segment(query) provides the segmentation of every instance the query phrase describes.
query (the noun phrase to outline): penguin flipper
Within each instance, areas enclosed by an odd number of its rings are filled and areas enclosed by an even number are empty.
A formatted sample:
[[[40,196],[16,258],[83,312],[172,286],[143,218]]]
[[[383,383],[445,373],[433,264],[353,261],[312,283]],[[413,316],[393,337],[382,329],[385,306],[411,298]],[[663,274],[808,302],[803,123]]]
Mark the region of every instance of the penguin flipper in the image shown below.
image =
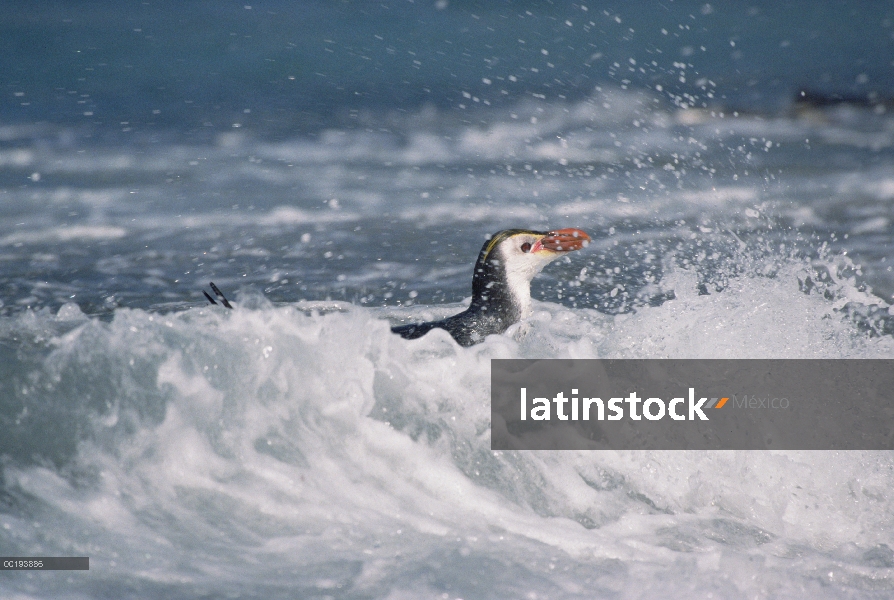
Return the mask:
[[[233,307],[217,286],[212,282],[210,284],[211,289],[220,300],[222,305],[228,309],[232,309]],[[203,293],[206,299],[213,305],[218,305],[218,303],[213,297],[203,290]]]
[[[466,316],[466,312],[441,320],[437,321],[395,326],[391,328],[392,332],[400,335],[406,339],[416,339],[423,336],[433,329],[439,328],[448,332],[460,346],[467,347],[483,341],[483,336],[468,328],[468,324],[464,323],[462,318]]]
[[[233,308],[226,298],[217,286],[212,282],[209,283],[211,288],[221,301],[224,307],[231,309]]]
[[[439,326],[437,322],[427,322],[425,323],[417,323],[405,325],[395,326],[391,328],[392,332],[397,334],[406,339],[416,339],[428,333],[430,330]]]

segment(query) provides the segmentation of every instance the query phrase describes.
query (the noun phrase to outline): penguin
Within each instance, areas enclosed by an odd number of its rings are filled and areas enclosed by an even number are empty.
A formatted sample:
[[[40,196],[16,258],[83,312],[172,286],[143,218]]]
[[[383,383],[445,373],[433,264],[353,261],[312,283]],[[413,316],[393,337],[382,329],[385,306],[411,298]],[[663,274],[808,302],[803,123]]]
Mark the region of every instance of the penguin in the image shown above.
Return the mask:
[[[590,243],[590,237],[584,232],[573,227],[560,230],[545,232],[522,229],[507,229],[494,234],[483,246],[478,256],[473,272],[471,304],[468,309],[458,314],[436,321],[395,326],[390,330],[406,339],[416,339],[436,328],[444,329],[462,346],[468,347],[480,342],[488,335],[504,333],[511,325],[529,316],[532,312],[530,288],[531,279],[547,264],[569,252],[582,249]]]

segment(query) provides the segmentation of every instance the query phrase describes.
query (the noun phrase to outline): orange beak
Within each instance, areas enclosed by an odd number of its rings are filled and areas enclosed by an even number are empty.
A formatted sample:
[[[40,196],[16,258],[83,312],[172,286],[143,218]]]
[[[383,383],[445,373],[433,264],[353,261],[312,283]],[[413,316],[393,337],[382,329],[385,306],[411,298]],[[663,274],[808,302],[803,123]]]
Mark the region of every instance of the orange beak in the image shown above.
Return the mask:
[[[555,252],[567,252],[579,250],[587,246],[591,240],[589,236],[584,231],[574,228],[567,228],[548,233],[536,243],[532,251],[534,252],[545,249]]]

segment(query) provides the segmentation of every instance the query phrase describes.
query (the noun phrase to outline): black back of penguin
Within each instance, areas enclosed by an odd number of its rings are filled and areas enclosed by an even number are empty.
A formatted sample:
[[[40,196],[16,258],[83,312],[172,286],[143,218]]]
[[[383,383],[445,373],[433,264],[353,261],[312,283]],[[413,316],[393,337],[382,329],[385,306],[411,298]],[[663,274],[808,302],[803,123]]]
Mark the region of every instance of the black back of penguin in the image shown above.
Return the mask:
[[[392,331],[407,339],[416,339],[436,328],[444,329],[462,346],[470,346],[482,341],[488,335],[503,333],[513,324],[522,318],[522,310],[510,290],[506,270],[506,261],[499,247],[515,236],[521,234],[545,235],[548,233],[521,229],[507,229],[499,232],[485,242],[480,251],[473,271],[472,298],[469,308],[462,312],[442,320],[392,327]]]

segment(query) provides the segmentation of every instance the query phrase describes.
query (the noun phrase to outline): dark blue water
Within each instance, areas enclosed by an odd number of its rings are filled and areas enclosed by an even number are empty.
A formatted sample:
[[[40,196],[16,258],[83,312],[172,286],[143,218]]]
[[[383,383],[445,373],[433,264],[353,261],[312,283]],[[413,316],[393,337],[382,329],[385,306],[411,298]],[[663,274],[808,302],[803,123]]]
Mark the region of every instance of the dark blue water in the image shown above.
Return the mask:
[[[493,453],[489,446],[490,360],[511,357],[891,358],[894,282],[894,6],[886,2],[617,3],[531,2],[9,2],[0,14],[0,555],[91,557],[89,573],[0,573],[0,596],[15,598],[562,598],[773,597],[882,598],[892,595],[892,462],[889,452]],[[390,323],[457,313],[470,293],[471,264],[486,236],[506,227],[584,228],[592,246],[548,266],[533,283],[534,313],[528,321],[467,350],[439,330],[411,343],[389,333]],[[213,279],[239,309],[212,308],[201,293]]]
[[[5,73],[0,111],[5,122],[46,122],[89,130],[102,137],[118,133],[125,144],[139,134],[171,130],[178,136],[202,135],[206,128],[225,129],[236,123],[274,135],[289,136],[351,121],[352,111],[411,111],[425,104],[451,109],[476,104],[463,94],[501,105],[540,93],[550,100],[584,98],[598,85],[655,90],[666,100],[698,106],[774,109],[787,106],[800,88],[837,96],[890,99],[894,88],[891,57],[894,53],[894,10],[889,3],[750,2],[747,6],[673,1],[633,5],[617,2],[442,2],[421,0],[397,2],[152,2],[133,4],[95,1],[10,3],[0,24],[0,72]]]

